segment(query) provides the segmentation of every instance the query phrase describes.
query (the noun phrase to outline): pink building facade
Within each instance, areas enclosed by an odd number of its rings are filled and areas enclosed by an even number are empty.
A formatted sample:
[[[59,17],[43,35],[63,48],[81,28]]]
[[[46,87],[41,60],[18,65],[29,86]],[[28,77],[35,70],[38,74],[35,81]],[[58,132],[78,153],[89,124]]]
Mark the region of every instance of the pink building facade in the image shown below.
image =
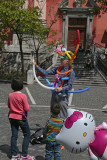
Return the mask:
[[[105,13],[106,14],[101,13],[101,15],[94,15],[93,11],[93,7],[95,6],[98,7],[98,5],[92,0],[87,0],[85,4],[81,5],[78,0],[57,0],[57,2],[56,2],[53,0],[47,0],[46,7],[46,15],[47,25],[49,25],[50,21],[48,13],[50,6],[54,7],[53,8],[52,12],[51,10],[51,16],[52,14],[54,18],[54,12],[56,12],[61,15],[60,18],[58,18],[56,23],[52,26],[52,29],[55,29],[57,33],[55,37],[53,38],[57,39],[55,40],[62,39],[63,42],[65,47],[69,50],[72,50],[73,48],[73,41],[76,35],[76,30],[79,29],[80,31],[80,42],[84,49],[86,48],[88,44],[97,43],[102,46],[102,47],[107,48],[107,14]]]
[[[47,27],[50,27],[52,21],[56,21],[55,22],[52,26],[52,30],[56,31],[56,35],[52,36],[50,35],[47,41],[48,44],[51,41],[63,41],[64,45],[67,49],[68,50],[73,50],[73,41],[76,35],[76,30],[79,29],[80,31],[80,43],[86,50],[86,48],[88,44],[97,43],[105,48],[107,48],[107,16],[106,12],[105,14],[102,13],[99,17],[97,14],[97,16],[93,14],[93,7],[95,6],[97,7],[98,5],[93,1],[95,0],[87,0],[85,4],[83,5],[80,4],[78,0],[43,0],[43,2],[39,3],[37,3],[37,0],[26,0],[26,2],[24,6],[26,9],[28,6],[32,6],[33,7],[38,5],[41,9],[42,11],[42,15],[41,19],[45,20],[46,22]],[[12,37],[10,34],[8,39],[9,40],[5,43],[12,44]]]

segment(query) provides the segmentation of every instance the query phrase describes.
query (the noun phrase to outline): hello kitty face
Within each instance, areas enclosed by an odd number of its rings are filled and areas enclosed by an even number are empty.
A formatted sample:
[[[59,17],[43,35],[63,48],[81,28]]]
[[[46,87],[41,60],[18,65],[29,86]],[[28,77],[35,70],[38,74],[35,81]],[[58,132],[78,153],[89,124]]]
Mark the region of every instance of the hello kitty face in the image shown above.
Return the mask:
[[[56,137],[56,141],[61,144],[65,146],[67,148],[72,152],[77,153],[79,153],[83,151],[87,148],[88,148],[89,144],[93,139],[94,137],[95,123],[93,116],[87,112],[75,110],[73,109],[68,109],[68,117],[65,122],[64,126],[63,126],[61,131]]]

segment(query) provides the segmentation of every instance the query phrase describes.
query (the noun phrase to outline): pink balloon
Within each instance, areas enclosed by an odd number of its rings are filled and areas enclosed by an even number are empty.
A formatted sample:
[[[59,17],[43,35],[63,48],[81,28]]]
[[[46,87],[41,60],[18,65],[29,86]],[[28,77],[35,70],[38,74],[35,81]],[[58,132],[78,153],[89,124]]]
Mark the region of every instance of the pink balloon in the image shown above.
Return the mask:
[[[100,159],[103,155],[107,146],[107,130],[96,130],[95,133],[95,140],[94,138],[93,143],[92,141],[89,145],[93,153],[100,157]]]

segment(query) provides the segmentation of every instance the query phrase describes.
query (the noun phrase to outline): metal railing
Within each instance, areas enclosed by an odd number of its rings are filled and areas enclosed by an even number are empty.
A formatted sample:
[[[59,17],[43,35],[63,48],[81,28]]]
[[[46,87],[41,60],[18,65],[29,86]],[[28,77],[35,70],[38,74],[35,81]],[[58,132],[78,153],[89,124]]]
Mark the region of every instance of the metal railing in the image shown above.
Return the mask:
[[[101,45],[97,43],[94,43],[92,49],[93,58],[93,62],[94,68],[96,68],[99,72],[103,78],[104,79],[107,81],[107,49],[105,48]]]

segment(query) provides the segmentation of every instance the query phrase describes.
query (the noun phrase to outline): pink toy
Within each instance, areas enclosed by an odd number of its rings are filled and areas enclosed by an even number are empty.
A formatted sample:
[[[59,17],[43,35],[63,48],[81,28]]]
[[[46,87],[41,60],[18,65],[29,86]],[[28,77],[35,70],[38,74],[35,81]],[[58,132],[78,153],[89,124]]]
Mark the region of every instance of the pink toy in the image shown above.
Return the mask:
[[[61,49],[63,45],[58,45],[57,50],[56,48],[56,52],[60,51],[62,53]]]
[[[56,78],[54,83],[53,84],[54,87],[57,87],[58,85],[59,78],[57,73],[55,76]]]
[[[107,125],[104,121],[102,124],[97,127],[96,128],[94,133],[95,135],[93,140],[89,145],[88,152],[89,150],[90,158],[94,160],[98,160],[98,157],[103,159],[106,160],[107,160]]]
[[[80,111],[73,109],[68,109],[68,116],[60,132],[56,137],[56,141],[60,144],[61,144],[71,152],[74,153],[80,153],[88,149],[90,157],[91,160],[99,160],[100,157],[103,160],[107,160],[107,123],[103,122],[103,123],[96,127],[95,121],[93,115],[87,112],[81,111]]]

